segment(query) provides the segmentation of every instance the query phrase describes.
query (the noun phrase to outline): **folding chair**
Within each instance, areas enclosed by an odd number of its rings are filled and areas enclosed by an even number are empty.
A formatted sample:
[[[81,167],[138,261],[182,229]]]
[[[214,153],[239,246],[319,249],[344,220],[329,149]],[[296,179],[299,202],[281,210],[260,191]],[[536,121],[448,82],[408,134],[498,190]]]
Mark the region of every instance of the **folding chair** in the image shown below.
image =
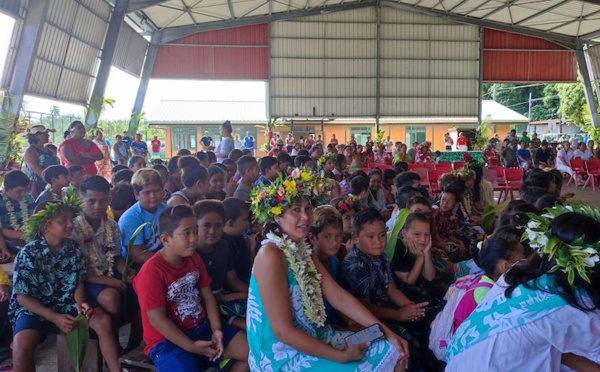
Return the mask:
[[[410,170],[420,168],[424,168],[423,163],[408,163],[408,169]]]
[[[418,174],[420,178],[420,185],[425,188],[429,188],[429,183],[430,185],[429,178],[429,170],[424,168],[415,168],[409,171]]]
[[[584,164],[584,160],[580,159],[571,159],[570,161],[570,165],[572,169],[576,174],[577,175],[587,175],[587,171],[585,169]],[[573,178],[569,173],[568,175],[568,179],[567,186],[569,185]]]
[[[429,190],[432,196],[439,194],[441,190],[440,189],[438,183],[439,178],[444,174],[448,173],[450,173],[444,170],[436,169],[434,170],[429,170],[428,174],[429,184]]]
[[[600,159],[591,159],[587,161],[586,160],[587,176],[588,176],[582,188],[583,190],[591,180],[591,184],[593,191],[596,191],[596,187],[598,186],[598,180],[600,177]]]
[[[459,161],[451,163],[453,164],[453,169],[456,170],[457,170],[463,167],[465,163],[464,161]]]
[[[436,167],[435,163],[423,163],[423,167],[427,169],[434,170],[432,169],[436,169]]]
[[[505,168],[504,171],[506,183],[505,200],[508,198],[508,194],[510,193],[511,200],[514,200],[514,191],[518,191],[523,181],[523,168]]]
[[[436,169],[440,167],[448,168],[452,168],[452,163],[447,161],[439,161],[436,167]]]

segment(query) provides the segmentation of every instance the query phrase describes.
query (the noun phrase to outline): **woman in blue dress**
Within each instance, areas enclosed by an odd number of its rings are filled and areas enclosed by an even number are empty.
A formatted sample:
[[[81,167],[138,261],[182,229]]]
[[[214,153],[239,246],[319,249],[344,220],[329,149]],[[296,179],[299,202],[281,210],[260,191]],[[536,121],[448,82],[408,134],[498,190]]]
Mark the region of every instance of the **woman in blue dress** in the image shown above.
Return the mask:
[[[408,344],[382,324],[357,300],[337,284],[309,248],[306,240],[311,225],[313,205],[323,204],[328,182],[324,179],[296,168],[286,179],[281,177],[270,185],[253,189],[251,196],[253,212],[261,223],[268,222],[266,238],[255,260],[249,289],[247,313],[247,331],[250,353],[248,361],[251,371],[404,371],[408,356]],[[343,339],[352,333],[336,331],[326,324],[324,298],[335,308],[361,325],[366,327],[378,323],[387,339],[346,347]]]

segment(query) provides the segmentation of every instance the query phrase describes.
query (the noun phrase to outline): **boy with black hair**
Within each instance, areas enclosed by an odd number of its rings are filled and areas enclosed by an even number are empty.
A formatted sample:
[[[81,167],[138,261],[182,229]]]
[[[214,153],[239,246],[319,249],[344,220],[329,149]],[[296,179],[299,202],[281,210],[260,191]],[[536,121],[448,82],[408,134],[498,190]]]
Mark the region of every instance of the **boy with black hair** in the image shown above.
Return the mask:
[[[33,213],[36,205],[32,196],[27,193],[30,181],[26,174],[18,170],[13,170],[5,174],[3,184],[3,189],[0,194],[0,220],[1,232],[9,248],[16,249],[25,246],[24,235],[26,222]],[[0,261],[9,258],[10,255],[4,244],[0,244]]]
[[[276,158],[271,156],[267,156],[260,159],[258,163],[259,169],[261,175],[255,183],[255,186],[268,185],[277,179],[279,172],[279,166],[278,162]]]
[[[113,174],[113,175],[111,183],[113,187],[114,187],[125,184],[130,185],[134,173],[132,170],[128,169],[122,169]]]
[[[166,206],[174,206],[184,204],[191,206],[197,201],[204,198],[209,188],[209,174],[207,169],[201,165],[197,165],[193,166],[184,167],[181,178],[184,187],[182,190],[173,193]]]
[[[211,288],[220,306],[222,313],[229,318],[228,323],[245,330],[246,301],[248,294],[248,285],[238,279],[235,269],[235,262],[229,252],[229,247],[226,241],[222,240],[222,235],[225,217],[225,212],[222,202],[214,200],[204,200],[197,202],[194,206],[194,212],[196,216],[198,228],[198,235],[197,250],[207,268],[211,280]]]
[[[249,228],[250,212],[250,204],[236,198],[227,198],[223,201],[223,205],[225,212],[224,219],[223,234],[222,239],[229,244],[230,256],[234,263],[234,268],[239,279],[244,283],[249,284],[252,267],[252,256],[245,238],[243,236]]]
[[[200,151],[196,153],[196,156],[200,163],[200,165],[201,165],[207,168],[210,166],[210,162],[207,153],[202,151]]]
[[[250,201],[250,192],[252,187],[258,178],[259,172],[258,164],[255,158],[247,155],[240,158],[237,163],[238,170],[241,176],[241,178],[235,191],[232,196],[247,202]]]
[[[367,204],[367,200],[369,193],[369,180],[364,177],[359,175],[352,178],[350,182],[350,194],[356,197],[365,205]]]
[[[71,194],[79,191],[80,186],[83,181],[87,176],[87,172],[83,166],[77,164],[73,164],[68,167],[68,172],[69,186],[62,189],[63,193]]]
[[[115,187],[111,190],[110,199],[110,203],[107,212],[107,216],[117,222],[119,222],[120,217],[122,216],[124,212],[136,203],[136,200],[133,188],[130,184],[122,184]]]
[[[47,185],[45,190],[39,195],[36,201],[36,205],[38,205],[45,201],[51,201],[49,200],[57,201],[61,200],[63,194],[62,190],[69,185],[68,173],[68,169],[61,165],[53,165],[44,169],[42,176]]]
[[[222,327],[217,303],[210,287],[211,280],[201,258],[195,251],[198,240],[198,226],[193,210],[188,206],[181,205],[167,208],[161,215],[158,222],[160,237],[164,247],[155,255],[146,262],[134,281],[134,287],[139,296],[143,325],[143,336],[146,343],[145,352],[157,367],[157,371],[198,372],[203,371],[223,358],[229,358],[235,361],[231,369],[233,372],[248,370],[247,357],[249,351],[245,332],[230,326]]]
[[[287,175],[289,170],[291,173],[291,169],[294,163],[291,156],[287,153],[281,152],[277,155],[277,160],[279,164],[279,169],[281,174],[285,176],[286,175]]]
[[[313,163],[312,158],[308,155],[298,155],[294,160],[294,166],[297,168],[313,168]]]
[[[112,169],[112,171],[113,175],[117,173],[119,171],[123,169],[129,169],[126,165],[122,164],[116,164]]]

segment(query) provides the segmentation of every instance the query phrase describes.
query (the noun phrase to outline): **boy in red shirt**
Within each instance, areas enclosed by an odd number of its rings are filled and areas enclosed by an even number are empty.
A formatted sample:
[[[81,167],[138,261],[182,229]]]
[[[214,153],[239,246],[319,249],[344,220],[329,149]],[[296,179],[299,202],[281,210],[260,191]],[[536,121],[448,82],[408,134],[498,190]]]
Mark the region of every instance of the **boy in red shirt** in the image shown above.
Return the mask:
[[[210,287],[210,279],[201,258],[195,251],[197,243],[197,225],[195,216],[191,208],[185,205],[179,205],[166,209],[159,217],[159,234],[164,247],[144,264],[134,281],[134,288],[138,295],[144,331],[143,336],[146,343],[145,352],[157,367],[157,371],[203,371],[223,357],[235,360],[230,371],[248,371],[247,357],[248,349],[245,332],[228,325],[222,329],[217,304]]]
[[[161,141],[158,138],[158,136],[154,136],[153,140],[151,142],[151,146],[152,158],[156,157],[158,158],[160,154]]]

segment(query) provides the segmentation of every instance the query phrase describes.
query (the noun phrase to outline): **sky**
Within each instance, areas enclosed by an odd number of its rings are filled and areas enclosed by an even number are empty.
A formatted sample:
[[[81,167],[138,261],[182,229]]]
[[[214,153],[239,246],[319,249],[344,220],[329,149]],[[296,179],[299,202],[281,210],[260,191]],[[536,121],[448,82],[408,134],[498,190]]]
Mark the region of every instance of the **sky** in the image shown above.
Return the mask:
[[[266,83],[261,81],[204,81],[151,79],[147,93],[143,110],[150,115],[152,108],[157,106],[161,100],[230,100],[234,101],[251,100],[264,100],[266,96]],[[114,108],[108,107],[102,117],[108,120],[126,119],[130,116],[138,89],[139,79],[119,69],[112,67],[106,88],[105,97],[115,99]],[[30,111],[48,113],[53,105],[57,105],[62,115],[77,114],[83,115],[83,107],[76,105],[25,95],[24,106]],[[0,72],[3,71],[14,25],[14,20],[10,17],[0,13]]]

